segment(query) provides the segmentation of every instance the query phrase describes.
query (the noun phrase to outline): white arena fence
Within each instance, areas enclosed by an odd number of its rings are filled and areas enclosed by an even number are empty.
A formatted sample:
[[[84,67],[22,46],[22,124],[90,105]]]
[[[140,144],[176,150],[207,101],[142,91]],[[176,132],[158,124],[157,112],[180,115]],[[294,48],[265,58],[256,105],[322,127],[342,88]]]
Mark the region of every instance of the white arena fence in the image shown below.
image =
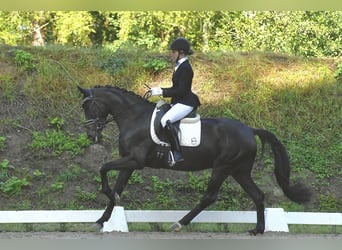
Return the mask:
[[[10,224],[13,223],[89,223],[95,222],[102,214],[104,210],[24,210],[22,211],[0,211],[0,223]],[[288,225],[291,224],[314,225],[342,225],[342,213],[301,212],[286,212],[281,208],[266,208],[265,213],[266,227],[265,231],[289,232]],[[150,223],[169,222],[176,222],[190,211],[184,210],[125,210],[120,206],[116,206],[109,221],[104,223],[103,232],[111,232],[113,231],[128,232],[127,222],[146,222]],[[191,223],[256,223],[256,211],[202,211]]]

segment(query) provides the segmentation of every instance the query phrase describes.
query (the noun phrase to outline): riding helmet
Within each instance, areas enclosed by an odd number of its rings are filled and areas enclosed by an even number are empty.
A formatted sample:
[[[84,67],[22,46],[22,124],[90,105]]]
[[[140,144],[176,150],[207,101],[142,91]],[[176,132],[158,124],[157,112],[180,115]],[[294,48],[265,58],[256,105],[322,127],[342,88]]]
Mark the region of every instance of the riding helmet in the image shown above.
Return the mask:
[[[172,43],[170,47],[171,50],[179,51],[181,53],[185,53],[183,54],[189,55],[193,54],[193,52],[190,48],[190,44],[188,40],[184,38],[176,38]]]

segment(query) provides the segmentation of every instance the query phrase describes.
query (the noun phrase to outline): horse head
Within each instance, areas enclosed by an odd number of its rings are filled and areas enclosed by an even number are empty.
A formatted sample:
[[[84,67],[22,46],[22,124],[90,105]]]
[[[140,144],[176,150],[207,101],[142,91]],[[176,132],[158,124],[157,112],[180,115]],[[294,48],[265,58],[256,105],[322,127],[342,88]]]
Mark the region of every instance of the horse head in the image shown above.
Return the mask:
[[[86,132],[88,136],[93,142],[97,143],[101,141],[102,135],[102,131],[108,121],[107,119],[108,113],[103,103],[97,100],[93,93],[93,89],[85,89],[78,86],[79,90],[83,95],[82,107],[84,111],[86,120],[85,122]]]

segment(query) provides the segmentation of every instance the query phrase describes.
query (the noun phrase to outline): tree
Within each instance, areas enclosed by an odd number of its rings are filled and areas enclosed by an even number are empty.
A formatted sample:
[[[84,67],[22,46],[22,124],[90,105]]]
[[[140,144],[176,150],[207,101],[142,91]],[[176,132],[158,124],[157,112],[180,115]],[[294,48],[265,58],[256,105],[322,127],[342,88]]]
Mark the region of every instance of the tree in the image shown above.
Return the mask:
[[[90,12],[80,11],[74,11],[66,12],[58,11],[55,16],[55,20],[56,40],[58,43],[75,46],[88,46],[92,44],[90,37],[90,34],[95,32],[93,24],[93,20],[92,16]]]
[[[45,43],[78,46],[98,46],[115,43],[120,45],[126,43],[130,46],[136,46],[148,49],[163,50],[168,47],[172,40],[179,36],[188,38],[195,50],[249,51],[251,50],[270,51],[297,55],[312,56],[341,56],[342,47],[342,11],[336,11],[122,11],[118,12],[102,11],[75,11],[67,12],[63,11],[33,12],[11,11],[13,12],[0,12],[0,41],[9,44],[31,44],[35,23],[38,28],[48,23],[44,28],[39,30]]]

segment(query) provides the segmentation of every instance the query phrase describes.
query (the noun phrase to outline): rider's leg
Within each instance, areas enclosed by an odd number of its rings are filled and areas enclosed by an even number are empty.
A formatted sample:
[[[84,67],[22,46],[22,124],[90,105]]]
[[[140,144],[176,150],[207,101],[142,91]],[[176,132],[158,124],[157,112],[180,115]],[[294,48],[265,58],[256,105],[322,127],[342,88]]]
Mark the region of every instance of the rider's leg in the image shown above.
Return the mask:
[[[179,140],[177,130],[174,126],[173,123],[183,118],[190,113],[193,109],[193,107],[181,104],[176,104],[172,106],[172,108],[161,118],[161,123],[163,127],[167,133],[169,141],[171,145],[171,150],[172,154],[171,156],[170,165],[172,166],[177,162],[184,161],[183,157],[181,153],[181,149],[179,144]]]

